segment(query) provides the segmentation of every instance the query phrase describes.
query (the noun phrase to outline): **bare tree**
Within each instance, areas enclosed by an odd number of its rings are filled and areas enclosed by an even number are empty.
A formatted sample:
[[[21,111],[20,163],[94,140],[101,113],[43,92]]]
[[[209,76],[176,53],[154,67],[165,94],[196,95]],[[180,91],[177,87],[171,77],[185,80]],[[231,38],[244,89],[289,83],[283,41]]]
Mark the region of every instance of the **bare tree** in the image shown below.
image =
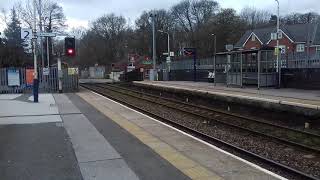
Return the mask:
[[[202,0],[198,1],[184,0],[172,7],[171,12],[176,24],[176,29],[180,29],[180,31],[184,31],[185,36],[184,38],[186,42],[184,43],[190,46],[197,46],[196,37],[197,36],[196,32],[201,30],[206,24],[208,24],[219,10],[219,6],[217,2],[212,0]]]
[[[140,17],[136,20],[136,23],[135,38],[133,38],[134,42],[134,46],[130,47],[132,53],[143,55],[147,55],[151,56],[152,52],[151,46],[150,45],[152,42],[152,31],[150,15],[152,13],[156,14],[155,22],[155,26],[157,30],[159,30],[168,31],[171,35],[173,31],[173,20],[170,13],[163,9],[159,9],[161,10],[147,11],[143,12]],[[167,47],[167,36],[162,34],[158,33],[156,37],[158,38],[156,39],[157,45],[157,54],[161,54],[166,51]]]
[[[66,20],[62,7],[57,4],[56,2],[49,0],[37,0],[36,2],[37,13],[36,15],[39,26],[40,31],[51,32],[63,32],[66,27],[66,23],[65,25]],[[19,16],[23,25],[32,28],[33,14],[33,1],[31,0],[27,0],[23,2],[22,1],[18,2],[15,6],[19,12]],[[41,43],[40,47],[42,47],[41,53],[42,55],[41,60],[42,58],[42,63],[44,66],[44,58],[45,60],[44,52],[49,53],[49,55],[52,59],[52,41],[51,37],[45,39],[45,44],[49,44],[49,52],[47,52],[47,48],[44,48],[43,44],[43,38],[41,38]]]
[[[194,24],[191,12],[191,1],[189,0],[185,0],[172,7],[172,14],[175,20],[176,20],[176,24],[186,32],[193,32],[194,26]]]
[[[293,13],[282,18],[282,22],[286,24],[303,24],[312,23],[316,23],[320,16],[318,13],[314,12],[310,12],[308,13],[303,14],[299,13]]]
[[[219,11],[219,6],[217,2],[215,1],[205,0],[201,0],[199,1],[193,1],[191,5],[192,12],[191,10],[191,12],[195,20],[196,20],[196,24],[198,28],[201,28],[201,26],[209,22],[214,15]]]
[[[40,22],[40,17],[42,25],[47,32],[58,31],[63,31],[67,25],[65,24],[66,20],[62,7],[57,4],[57,3],[50,0],[43,0],[38,0],[36,5],[37,7],[37,17],[38,17],[37,21]],[[33,13],[33,6],[32,1],[28,0],[24,2],[19,2],[15,5],[19,13],[19,17],[20,17],[25,26],[32,27]],[[40,1],[41,1],[41,7],[40,5]]]
[[[272,14],[265,10],[260,10],[253,7],[245,7],[240,13],[240,15],[241,19],[245,21],[250,29],[254,29],[261,26],[268,24],[271,16],[271,15]]]
[[[7,19],[8,19],[6,10],[5,9],[1,9],[0,14],[0,25],[6,25],[4,26],[8,25],[8,23]]]
[[[109,14],[101,17],[94,21],[91,26],[91,30],[84,36],[83,41],[87,41],[82,45],[89,47],[90,45],[90,50],[89,54],[96,56],[96,62],[103,64],[109,64],[117,60],[123,59],[124,55],[125,38],[127,29],[127,26],[125,18],[121,16],[117,16],[114,14]],[[89,41],[93,40],[96,42],[92,43]],[[92,49],[91,47],[96,47],[96,49]]]
[[[69,34],[75,36],[76,39],[82,39],[85,34],[86,34],[87,30],[86,28],[82,27],[76,27],[78,28],[73,28],[71,29]]]

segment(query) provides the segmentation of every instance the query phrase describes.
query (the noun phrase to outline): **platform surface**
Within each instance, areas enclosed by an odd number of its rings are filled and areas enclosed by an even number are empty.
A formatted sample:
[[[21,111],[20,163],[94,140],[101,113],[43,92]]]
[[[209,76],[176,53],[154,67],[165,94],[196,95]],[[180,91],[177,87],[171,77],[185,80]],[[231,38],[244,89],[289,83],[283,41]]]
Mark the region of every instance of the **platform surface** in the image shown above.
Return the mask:
[[[39,99],[39,103],[32,103],[32,95],[22,94],[11,94],[7,95],[0,95],[0,174],[1,180],[83,180],[104,180],[108,179],[119,180],[179,179],[190,179],[168,162],[155,153],[153,151],[107,117],[99,112],[79,97],[73,94],[40,94]]]
[[[81,180],[82,176],[68,135],[64,127],[57,107],[54,98],[51,94],[40,94],[39,98],[40,102],[35,104],[31,101],[32,99],[31,95],[13,94],[15,95],[0,95],[0,170],[0,180],[47,180],[51,179],[68,180]]]
[[[103,180],[107,179],[118,180],[160,180],[165,179],[184,180],[193,179],[200,180],[209,179],[213,180],[228,179],[245,180],[249,179],[270,180],[283,178],[216,148],[208,145],[137,112],[89,91],[82,91],[76,94],[40,94],[39,103],[32,103],[32,95],[0,95],[0,112],[0,174],[1,180],[56,180]]]
[[[285,89],[263,88],[259,90],[257,88],[253,87],[238,88],[234,87],[227,87],[221,84],[216,84],[216,86],[212,83],[199,82],[183,81],[137,81],[133,83],[139,84],[156,86],[161,87],[175,88],[180,89],[211,93],[224,96],[238,97],[250,99],[255,99],[263,101],[267,101],[276,103],[283,104],[298,106],[306,108],[310,108],[320,110],[320,91],[312,90],[289,89]]]
[[[79,79],[79,83],[81,84],[82,83],[112,83],[112,80],[110,79]]]
[[[157,154],[160,158],[164,159],[190,179],[209,179],[216,180],[220,179],[255,180],[285,179],[264,169],[250,163],[242,159],[227,153],[218,148],[204,143],[196,139],[169,127],[149,117],[136,112],[113,101],[105,98],[99,95],[83,89],[78,95],[85,101],[96,109],[100,113],[108,117],[113,122],[126,131],[135,139],[137,139],[148,147],[153,153]],[[102,122],[97,121],[92,123],[97,126],[99,130],[111,142],[114,137],[107,136],[111,133],[106,131],[101,124]],[[86,103],[76,102],[77,105],[82,106]],[[70,99],[74,99],[79,102],[79,98],[74,97],[70,97]],[[125,156],[132,156],[133,154],[126,154]],[[137,169],[133,168],[136,172],[140,172]],[[150,168],[149,165],[144,168]],[[128,162],[129,166],[132,162]],[[172,177],[168,179],[176,179]],[[145,156],[149,156],[147,153]]]

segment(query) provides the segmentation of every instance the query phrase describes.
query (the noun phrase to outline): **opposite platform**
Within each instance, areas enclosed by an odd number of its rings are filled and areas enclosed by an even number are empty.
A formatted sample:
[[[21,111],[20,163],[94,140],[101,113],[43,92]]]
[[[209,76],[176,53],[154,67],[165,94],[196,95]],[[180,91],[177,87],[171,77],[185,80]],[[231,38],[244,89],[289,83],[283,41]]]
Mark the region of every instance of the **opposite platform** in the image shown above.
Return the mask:
[[[256,88],[245,88],[225,87],[225,85],[217,84],[215,87],[213,83],[196,82],[184,81],[137,81],[133,83],[139,86],[154,87],[158,88],[178,90],[187,91],[193,92],[201,94],[208,94],[217,97],[226,101],[230,101],[242,103],[246,104],[254,104],[257,106],[268,108],[272,108],[301,114],[310,116],[320,116],[320,92],[312,90],[284,89],[275,89],[269,88],[257,90]]]

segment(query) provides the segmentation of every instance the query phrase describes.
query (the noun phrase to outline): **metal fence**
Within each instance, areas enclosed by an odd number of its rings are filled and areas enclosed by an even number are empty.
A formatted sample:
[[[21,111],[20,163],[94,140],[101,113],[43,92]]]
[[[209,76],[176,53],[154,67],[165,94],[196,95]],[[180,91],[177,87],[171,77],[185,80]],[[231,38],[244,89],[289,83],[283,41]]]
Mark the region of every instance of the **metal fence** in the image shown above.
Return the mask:
[[[194,72],[194,60],[190,59],[179,61],[172,62],[170,68],[170,80],[185,80],[206,81],[210,81],[209,74],[214,72],[214,83],[223,83],[227,85],[234,85],[238,86],[249,85],[256,85],[259,87],[274,86],[278,83],[276,77],[278,74],[276,70],[277,65],[273,50],[251,50],[249,51],[235,51],[222,53],[218,53],[215,60],[212,58],[198,59],[196,62],[196,72]],[[160,68],[162,71],[168,68],[166,63],[160,65]]]
[[[26,72],[29,71],[27,68],[0,68],[0,94],[9,93],[32,93],[32,77],[30,82],[30,75],[32,76],[32,74]],[[38,69],[39,88],[39,92],[46,93],[55,93],[59,91],[58,82],[59,80],[57,67],[51,67],[50,70],[44,73],[42,69]],[[71,92],[78,91],[79,87],[78,78],[78,72],[72,68],[67,68],[62,70],[62,87],[64,92]],[[8,71],[12,71],[16,72],[16,84],[12,85],[10,82],[12,80]]]
[[[306,53],[292,53],[288,54],[282,54],[281,57],[281,67],[284,68],[293,69],[308,68],[320,68],[320,53],[313,53],[309,55]]]
[[[308,56],[307,53],[291,53],[289,54],[282,54],[281,57],[281,67],[284,68],[294,69],[301,68],[320,68],[320,53],[312,53]],[[171,62],[170,70],[193,70],[194,68],[193,59],[184,59],[186,60],[182,60]],[[196,68],[205,70],[206,69],[213,69],[214,63],[214,62],[213,58],[205,58],[203,59],[198,59]],[[226,64],[227,64],[227,58],[224,56],[217,56],[216,59],[216,69],[224,69]],[[163,63],[159,65],[159,69],[167,69],[167,63]],[[273,60],[275,61],[277,56],[273,56]]]
[[[171,62],[171,66],[170,69],[173,70],[185,70],[187,69],[192,70],[194,68],[194,64],[193,59],[185,59],[187,60],[183,60],[175,61]],[[203,59],[198,59],[197,62],[197,69],[213,69],[213,58],[207,58]],[[159,65],[160,70],[161,69],[167,69],[167,64],[165,63],[163,63]]]

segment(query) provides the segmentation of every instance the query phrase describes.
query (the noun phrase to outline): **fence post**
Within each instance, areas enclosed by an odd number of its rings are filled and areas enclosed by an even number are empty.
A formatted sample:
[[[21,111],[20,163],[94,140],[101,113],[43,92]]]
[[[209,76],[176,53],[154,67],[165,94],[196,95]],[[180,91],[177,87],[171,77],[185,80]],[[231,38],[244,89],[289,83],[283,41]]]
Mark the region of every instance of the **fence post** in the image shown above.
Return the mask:
[[[243,87],[243,70],[242,65],[243,67],[243,55],[241,51],[240,54],[240,84],[242,89]]]
[[[213,64],[214,68],[214,86],[216,86],[216,79],[217,75],[216,70],[216,53],[214,56],[214,60]]]
[[[194,80],[196,83],[197,79],[197,75],[196,72],[197,74],[197,69],[196,64],[197,66],[196,62],[197,64],[196,59],[196,51],[195,49],[193,55],[193,59],[194,73]]]
[[[57,61],[58,67],[58,76],[59,82],[58,87],[59,93],[62,93],[62,82],[63,74],[61,64],[61,55],[59,54],[57,59],[58,63]]]
[[[258,91],[260,88],[260,70],[261,56],[261,52],[259,49],[258,54]]]

